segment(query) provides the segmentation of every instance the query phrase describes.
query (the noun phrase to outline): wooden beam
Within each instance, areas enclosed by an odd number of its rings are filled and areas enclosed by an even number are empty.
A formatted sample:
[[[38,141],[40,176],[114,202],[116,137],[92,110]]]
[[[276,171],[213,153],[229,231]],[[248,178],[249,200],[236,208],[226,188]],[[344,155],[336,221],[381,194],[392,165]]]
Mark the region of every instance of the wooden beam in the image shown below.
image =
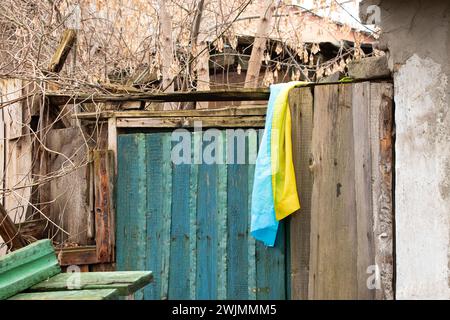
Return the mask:
[[[115,225],[114,221],[115,217],[113,198],[113,192],[115,171],[114,162],[114,153],[110,150],[93,150],[94,172],[94,189],[95,213],[96,239],[97,257],[99,262],[114,262],[115,233]]]
[[[48,71],[52,73],[59,73],[62,69],[67,58],[76,40],[77,35],[76,30],[70,29],[66,29],[63,33],[59,44],[52,58],[49,66]]]
[[[51,91],[46,93],[46,97],[55,105],[61,105],[69,103],[113,102],[129,102],[133,101],[154,102],[187,102],[210,101],[268,101],[270,94],[270,88],[232,88],[230,89],[203,91],[192,91],[188,92],[178,91],[170,93],[159,93],[155,92],[141,93],[115,94],[83,93],[76,92],[72,93],[58,92]],[[348,83],[335,82],[321,83],[309,83],[302,86],[304,87],[327,86],[332,84],[349,85],[353,83],[364,82],[368,80],[359,79]],[[373,79],[370,81],[381,81],[388,82],[393,79],[384,77],[377,79]]]
[[[180,110],[166,111],[146,111],[142,110],[124,111],[102,111],[98,113],[96,112],[84,112],[72,115],[73,118],[82,119],[90,119],[95,120],[115,117],[116,118],[134,118],[167,117],[217,117],[248,116],[266,116],[267,105],[259,105],[261,106],[241,107],[229,107],[213,109]]]
[[[50,240],[46,239],[37,241],[23,248],[0,258],[0,300],[8,298],[32,286],[61,272],[61,270],[55,255],[54,249]]]
[[[79,289],[87,290],[106,289],[117,289],[120,296],[127,296],[142,288],[151,282],[153,278],[152,271],[118,271],[116,272],[88,272],[79,274]],[[71,290],[70,286],[71,284],[70,280],[73,275],[70,273],[61,273],[45,281],[43,281],[28,289],[29,292],[35,292],[62,291]]]
[[[143,93],[143,91],[137,88],[131,86],[118,84],[114,83],[100,83],[100,88],[112,93],[126,93],[124,94],[133,93]]]
[[[16,225],[22,236],[27,237],[32,237],[36,239],[40,239],[44,238],[44,235],[45,229],[48,223],[48,220],[41,218],[43,219],[35,219],[26,221],[19,223],[16,224]]]
[[[97,289],[95,290],[81,290],[59,291],[40,292],[26,293],[20,293],[8,299],[10,300],[113,300],[117,299],[119,295],[119,291],[116,289]]]
[[[27,244],[26,240],[24,239],[19,230],[12,220],[9,216],[4,207],[0,203],[0,235],[3,239],[8,247],[11,251],[19,249],[26,246]]]
[[[262,128],[265,124],[265,117],[257,116],[253,117],[188,117],[166,118],[117,118],[117,128],[173,128],[186,127],[184,128],[194,127],[196,123],[201,123],[201,126],[205,128],[207,127],[212,128],[212,127],[221,128],[244,128],[248,127],[257,128]]]
[[[64,248],[56,251],[59,263],[62,266],[76,265],[95,264],[99,263],[97,256],[97,250],[96,246],[84,246],[81,247]]]
[[[144,93],[112,94],[100,94],[94,93],[90,94],[84,93],[68,93],[50,92],[45,95],[50,100],[52,104],[59,105],[63,105],[68,103],[109,102],[149,101],[156,102],[184,102],[207,101],[266,101],[269,97],[269,89],[264,88],[262,89],[235,89],[208,91],[201,91],[183,92],[179,91],[171,93]]]

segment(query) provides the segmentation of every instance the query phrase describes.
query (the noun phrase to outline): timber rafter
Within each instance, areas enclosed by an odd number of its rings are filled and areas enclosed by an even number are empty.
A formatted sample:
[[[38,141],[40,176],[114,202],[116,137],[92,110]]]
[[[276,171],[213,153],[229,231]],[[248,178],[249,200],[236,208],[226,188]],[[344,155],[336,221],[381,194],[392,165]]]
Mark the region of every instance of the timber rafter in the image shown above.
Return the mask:
[[[61,105],[69,103],[110,102],[129,102],[133,101],[154,102],[185,102],[208,101],[267,101],[270,93],[269,89],[231,89],[229,90],[203,91],[182,92],[164,93],[137,93],[115,94],[96,94],[78,93],[78,94],[54,92],[49,92],[45,95],[53,105]]]

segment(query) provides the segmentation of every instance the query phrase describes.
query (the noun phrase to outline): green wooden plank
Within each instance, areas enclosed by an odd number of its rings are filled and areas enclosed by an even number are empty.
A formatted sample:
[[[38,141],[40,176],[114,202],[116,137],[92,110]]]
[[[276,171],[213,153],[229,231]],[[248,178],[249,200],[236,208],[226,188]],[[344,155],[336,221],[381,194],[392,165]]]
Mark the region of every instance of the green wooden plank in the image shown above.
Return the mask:
[[[54,253],[54,247],[49,239],[43,239],[45,240],[40,240],[33,243],[6,255],[0,257],[0,274],[4,273],[19,266],[33,261],[40,257],[48,255],[50,253]]]
[[[227,281],[228,291],[228,299],[241,300],[248,299],[248,232],[248,175],[247,164],[237,160],[246,156],[238,153],[244,151],[236,142],[234,150],[230,150],[230,155],[235,159],[234,164],[228,164],[228,224],[227,228],[229,233],[228,240],[228,277]]]
[[[146,152],[146,140],[144,134],[139,134],[137,138],[138,150],[139,158],[137,160],[131,160],[131,167],[136,163],[137,168],[136,172],[138,184],[136,189],[132,188],[129,192],[133,193],[137,193],[138,206],[135,211],[130,211],[132,223],[134,227],[132,240],[131,243],[136,240],[136,251],[131,258],[136,260],[137,265],[135,270],[154,270],[147,268],[146,257],[148,253],[146,233],[148,226],[146,223],[146,207],[145,205],[148,200],[148,195],[146,192],[146,186],[147,182],[146,175],[147,173],[145,164],[148,160]],[[139,294],[135,295],[135,299],[142,299],[145,297],[139,293]],[[128,251],[132,250],[130,246],[126,246]]]
[[[62,273],[55,276],[32,287],[27,291],[31,292],[60,291],[69,290],[73,284],[72,280],[74,276],[79,276],[76,283],[77,287],[76,289],[81,289],[85,290],[90,289],[118,289],[118,294],[121,296],[127,296],[142,288],[151,282],[153,277],[151,271],[118,271],[116,272],[89,272],[72,274],[74,273]]]
[[[190,173],[190,190],[189,211],[190,223],[189,246],[190,272],[189,276],[190,290],[190,299],[195,301],[196,297],[196,285],[197,259],[197,208],[198,186],[198,177],[199,165],[194,162],[191,164]],[[196,148],[201,148],[200,141],[201,137],[201,133],[195,131],[192,135],[192,157],[195,161]]]
[[[257,280],[257,300],[282,300],[286,299],[285,251],[285,242],[286,238],[285,231],[285,221],[280,221],[276,242],[274,247],[266,247],[263,243],[258,241],[256,246]]]
[[[152,133],[146,135],[146,147],[147,161],[145,164],[147,167],[147,183],[146,187],[148,199],[146,203],[147,243],[147,269],[154,271],[155,282],[148,286],[144,290],[144,299],[168,299],[169,266],[170,260],[170,238],[171,216],[172,186],[172,163],[170,158],[171,152],[171,138],[170,133]]]
[[[163,194],[162,198],[161,209],[162,220],[161,227],[161,238],[162,252],[161,295],[162,299],[168,299],[169,273],[170,258],[171,234],[171,216],[172,218],[171,205],[172,201],[177,199],[172,199],[172,172],[171,149],[172,146],[170,133],[162,133],[162,190]]]
[[[217,230],[218,242],[217,253],[218,257],[217,264],[217,278],[218,284],[217,291],[218,289],[217,299],[222,300],[227,298],[227,240],[228,236],[227,231],[227,164],[217,164],[218,169],[217,194]],[[227,141],[225,131],[221,131],[222,141],[219,142],[219,150],[217,150],[218,154],[222,154],[223,159],[226,159],[227,145]]]
[[[8,299],[10,300],[110,300],[118,298],[118,289],[99,289],[97,290],[81,290],[59,291],[42,292],[24,293],[20,293]]]
[[[38,241],[32,244],[0,258],[0,300],[8,298],[40,282],[61,272],[54,249],[50,240],[47,239]]]
[[[117,166],[117,185],[115,189],[116,195],[116,270],[135,270],[135,266],[130,263],[130,251],[136,249],[132,247],[128,251],[128,242],[130,242],[130,229],[128,224],[130,217],[132,208],[131,207],[134,199],[134,205],[136,205],[136,195],[132,190],[132,183],[137,180],[132,174],[134,170],[130,172],[130,167],[129,162],[132,161],[132,157],[139,159],[137,141],[134,135],[128,134],[122,134],[118,136],[118,152],[117,157],[118,161]]]
[[[172,176],[172,198],[178,201],[172,201],[172,221],[171,234],[169,278],[170,279],[169,294],[169,299],[182,300],[186,300],[190,298],[190,245],[191,241],[190,236],[190,217],[189,213],[190,197],[190,164],[174,164]],[[173,146],[177,143],[173,141]]]
[[[217,202],[218,198],[217,196],[218,170],[217,165],[204,163],[199,166],[197,212],[197,224],[198,229],[197,238],[197,270],[196,285],[197,293],[196,298],[204,300],[217,299],[217,290],[218,286],[217,279],[217,259],[218,261],[217,250],[218,241],[217,232]],[[204,148],[211,143],[204,140]]]
[[[119,136],[118,188],[117,201],[117,270],[129,271],[142,270],[155,270],[147,268],[146,262],[147,258],[147,233],[146,212],[147,194],[146,190],[147,180],[146,162],[147,162],[145,134],[126,134]],[[143,290],[140,290],[135,293],[135,300],[142,300],[144,296]]]
[[[291,276],[290,278],[291,272],[291,245],[290,240],[289,242],[291,236],[290,231],[290,227],[292,216],[288,216],[290,217],[285,218],[284,224],[285,230],[285,256],[284,260],[285,266],[285,284],[286,300],[290,300],[291,298]]]
[[[248,152],[249,157],[248,174],[248,190],[247,192],[248,196],[247,209],[248,215],[247,228],[247,232],[250,236],[251,228],[251,204],[253,187],[253,183],[255,168],[255,164],[257,155],[258,141],[258,136],[256,132],[251,132],[248,137],[248,143],[249,147]],[[256,300],[256,242],[255,237],[249,236],[247,244],[248,246],[248,298],[251,300]]]
[[[146,150],[146,162],[140,165],[147,166],[147,172],[145,189],[147,196],[145,216],[147,226],[146,237],[147,248],[145,253],[146,257],[146,268],[154,272],[155,281],[144,289],[144,300],[159,300],[163,298],[162,292],[162,288],[164,245],[163,223],[164,215],[162,211],[163,199],[163,177],[162,173],[163,161],[163,148],[162,133],[156,133],[145,134]]]

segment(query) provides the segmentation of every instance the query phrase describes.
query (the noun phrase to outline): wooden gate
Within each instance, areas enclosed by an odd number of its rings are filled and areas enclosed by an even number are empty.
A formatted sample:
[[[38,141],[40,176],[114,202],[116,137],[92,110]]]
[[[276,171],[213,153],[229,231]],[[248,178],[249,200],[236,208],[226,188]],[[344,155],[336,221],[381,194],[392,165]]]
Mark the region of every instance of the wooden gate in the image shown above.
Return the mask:
[[[117,228],[117,270],[153,270],[155,282],[136,295],[136,299],[284,299],[288,296],[286,282],[285,227],[281,226],[275,248],[268,248],[254,240],[249,234],[249,213],[254,167],[247,154],[245,164],[174,164],[171,159],[171,151],[176,142],[171,140],[171,132],[118,134]],[[257,135],[246,137],[246,150],[257,150]],[[227,135],[221,130],[223,137],[223,151],[228,152]],[[199,136],[191,132],[192,150]]]

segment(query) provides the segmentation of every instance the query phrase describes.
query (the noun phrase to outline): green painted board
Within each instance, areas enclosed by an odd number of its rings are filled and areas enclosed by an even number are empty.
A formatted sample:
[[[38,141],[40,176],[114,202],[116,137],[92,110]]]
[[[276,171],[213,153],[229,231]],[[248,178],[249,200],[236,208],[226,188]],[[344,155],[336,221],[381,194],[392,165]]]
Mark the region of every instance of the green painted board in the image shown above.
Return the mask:
[[[146,257],[146,270],[158,270],[155,274],[155,281],[144,289],[144,295],[166,300],[168,296],[168,280],[171,242],[170,240],[171,218],[171,208],[172,174],[170,156],[171,145],[169,133],[154,133],[146,135],[145,148],[147,162],[145,162],[147,183],[145,188],[147,200],[146,203]]]
[[[169,285],[169,297],[176,299],[189,299],[190,295],[190,259],[186,259],[185,255],[189,250],[191,241],[190,236],[190,217],[189,213],[190,197],[190,166],[185,164],[174,166],[173,171],[172,195],[179,200],[172,203],[172,215],[171,220],[179,222],[174,224],[171,229],[170,257],[169,270],[169,278],[171,281],[171,285]]]
[[[209,299],[218,299],[218,292],[217,281],[218,275],[217,271],[218,263],[218,238],[217,229],[218,207],[217,182],[218,184],[217,166],[204,164],[199,165],[198,177],[199,181],[198,185],[197,212],[197,245],[196,256],[197,265],[196,269],[197,273],[196,278],[196,299],[206,300]]]
[[[54,253],[54,249],[50,240],[46,239],[37,241],[25,247],[8,254],[4,256],[0,257],[0,275],[16,267],[33,261],[40,257],[44,256],[50,253]],[[55,257],[56,260],[56,254]]]
[[[249,266],[249,257],[248,253],[249,247],[249,229],[248,221],[249,209],[248,205],[249,189],[241,187],[247,185],[248,177],[248,164],[230,164],[228,167],[228,187],[227,194],[228,224],[227,226],[229,235],[228,239],[228,259],[229,265],[227,269],[228,275],[227,279],[228,297],[231,299],[248,299],[251,291],[256,285],[249,289],[248,280],[249,276],[249,272],[242,272],[242,270],[248,270]],[[236,150],[233,157],[237,158]],[[253,267],[252,274],[255,270],[255,267]]]
[[[127,146],[127,152],[118,153],[118,174],[121,178],[119,182],[120,187],[116,188],[116,198],[119,206],[117,210],[122,214],[116,214],[116,239],[121,239],[116,241],[116,258],[118,270],[129,271],[134,271],[138,270],[142,271],[155,269],[148,269],[146,265],[147,251],[147,225],[146,221],[147,211],[146,207],[147,199],[146,184],[147,186],[147,173],[145,163],[147,162],[145,136],[144,134],[129,135],[121,136],[121,143]],[[139,290],[135,295],[135,300],[142,300],[144,295],[143,290]]]
[[[8,298],[32,286],[61,272],[61,270],[53,247],[51,241],[47,239],[38,241],[16,251],[6,255],[0,258],[0,300]]]
[[[120,296],[127,296],[144,287],[152,281],[152,272],[132,271],[122,271],[117,272],[97,272],[75,273],[62,273],[55,276],[32,287],[27,291],[31,292],[60,291],[69,290],[72,286],[76,286],[76,288],[85,290],[90,289],[117,289]]]
[[[97,290],[81,290],[59,291],[41,292],[25,293],[21,293],[14,296],[7,300],[108,300],[117,299],[119,295],[117,289],[99,289]]]

